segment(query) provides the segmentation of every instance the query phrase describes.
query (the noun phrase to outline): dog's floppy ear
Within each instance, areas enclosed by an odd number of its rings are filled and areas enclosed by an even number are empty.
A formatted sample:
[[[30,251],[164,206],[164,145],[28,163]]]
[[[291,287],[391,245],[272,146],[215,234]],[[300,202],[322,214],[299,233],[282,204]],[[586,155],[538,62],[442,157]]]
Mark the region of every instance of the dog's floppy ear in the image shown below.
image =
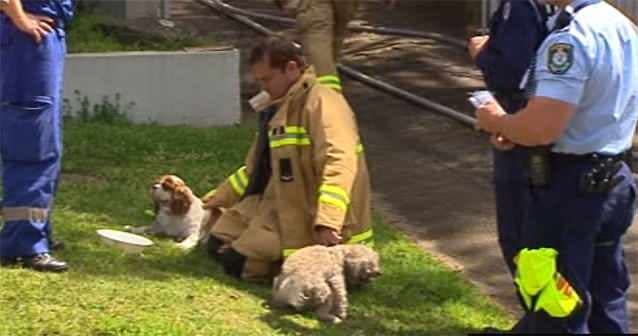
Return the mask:
[[[178,215],[185,214],[189,209],[192,202],[190,195],[190,190],[185,186],[178,186],[174,189],[170,203],[170,209],[173,214]]]

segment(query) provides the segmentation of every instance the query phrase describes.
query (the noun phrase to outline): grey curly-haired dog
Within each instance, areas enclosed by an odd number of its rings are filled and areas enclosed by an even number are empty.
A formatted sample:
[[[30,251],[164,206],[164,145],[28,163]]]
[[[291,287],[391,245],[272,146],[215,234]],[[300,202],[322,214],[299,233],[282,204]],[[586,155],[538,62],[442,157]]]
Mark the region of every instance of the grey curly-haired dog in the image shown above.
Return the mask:
[[[378,254],[369,247],[362,245],[339,245],[331,247],[317,245],[303,248],[299,250],[285,260],[280,274],[274,280],[271,304],[275,307],[280,308],[291,307],[297,311],[314,310],[320,320],[338,324],[346,318],[348,302],[347,295],[347,286],[357,286],[365,284],[381,274]]]

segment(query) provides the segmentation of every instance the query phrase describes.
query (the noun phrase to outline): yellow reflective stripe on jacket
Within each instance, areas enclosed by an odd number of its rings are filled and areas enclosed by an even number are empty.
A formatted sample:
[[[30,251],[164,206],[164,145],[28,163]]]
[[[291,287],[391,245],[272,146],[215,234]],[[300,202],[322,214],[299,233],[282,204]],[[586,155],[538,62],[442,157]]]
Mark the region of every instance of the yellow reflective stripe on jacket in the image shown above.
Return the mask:
[[[248,184],[248,177],[246,173],[246,167],[244,166],[237,170],[234,174],[229,177],[229,181],[234,191],[241,197],[244,193]]]
[[[217,190],[218,189],[213,189],[211,190],[204,195],[201,199],[205,200],[210,198],[212,197],[216,194]]]
[[[363,243],[372,239],[374,234],[372,229],[363,232],[355,235],[350,238],[346,243],[347,244],[358,244]]]
[[[341,91],[342,91],[341,81],[339,77],[335,75],[324,75],[326,76],[321,76],[317,78],[317,81],[321,84],[340,92]]]
[[[282,256],[285,258],[289,257],[291,255],[299,249],[284,249],[282,253]]]
[[[363,232],[355,235],[350,238],[345,244],[362,244],[370,247],[374,247],[374,243],[372,239],[374,235],[372,228],[368,230]],[[291,255],[299,249],[285,249],[282,251],[282,255],[285,259]]]
[[[311,141],[305,128],[300,126],[287,126],[283,128],[277,128],[270,131],[270,148],[276,148],[289,145],[304,146],[311,145]],[[283,131],[283,133],[279,134],[276,132]]]
[[[322,185],[319,190],[319,202],[335,206],[344,211],[347,211],[350,201],[348,193],[342,188],[337,186],[327,185]]]

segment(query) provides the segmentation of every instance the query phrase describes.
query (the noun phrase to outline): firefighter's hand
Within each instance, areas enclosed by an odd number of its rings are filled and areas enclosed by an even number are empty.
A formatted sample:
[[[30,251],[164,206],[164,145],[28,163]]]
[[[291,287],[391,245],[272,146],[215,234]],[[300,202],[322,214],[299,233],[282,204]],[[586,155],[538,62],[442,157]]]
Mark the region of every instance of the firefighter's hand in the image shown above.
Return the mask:
[[[326,246],[332,246],[336,245],[340,243],[342,239],[341,235],[336,231],[330,228],[322,226],[318,226],[315,230],[315,236],[318,244]]]
[[[207,197],[205,196],[202,200],[203,204],[202,207],[207,210],[218,210],[223,207],[223,203],[221,199],[218,198],[213,195],[214,196]]]
[[[497,149],[501,151],[507,151],[512,149],[516,146],[513,142],[499,134],[493,134],[491,135],[490,136],[490,141],[493,146]]]
[[[40,43],[45,35],[53,31],[54,24],[54,20],[48,17],[39,15],[25,14],[26,15],[21,15],[13,21],[16,27],[23,32],[30,36],[34,39],[36,43]]]
[[[469,39],[467,48],[470,56],[472,60],[476,60],[476,58],[480,52],[481,52],[489,40],[489,36],[487,35],[483,35],[481,36],[476,36]]]

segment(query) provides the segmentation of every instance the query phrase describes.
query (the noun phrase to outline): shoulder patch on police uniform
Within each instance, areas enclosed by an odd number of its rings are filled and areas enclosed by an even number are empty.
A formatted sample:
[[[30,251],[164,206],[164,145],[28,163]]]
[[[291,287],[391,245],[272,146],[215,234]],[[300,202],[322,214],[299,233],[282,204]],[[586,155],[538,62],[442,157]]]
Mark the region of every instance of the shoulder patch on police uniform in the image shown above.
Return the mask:
[[[568,43],[555,43],[549,47],[548,57],[547,64],[549,71],[553,74],[557,74],[561,75],[566,73],[571,67],[573,63],[573,46]]]
[[[509,1],[504,4],[503,13],[503,20],[506,21],[508,20],[511,14],[512,5]]]

